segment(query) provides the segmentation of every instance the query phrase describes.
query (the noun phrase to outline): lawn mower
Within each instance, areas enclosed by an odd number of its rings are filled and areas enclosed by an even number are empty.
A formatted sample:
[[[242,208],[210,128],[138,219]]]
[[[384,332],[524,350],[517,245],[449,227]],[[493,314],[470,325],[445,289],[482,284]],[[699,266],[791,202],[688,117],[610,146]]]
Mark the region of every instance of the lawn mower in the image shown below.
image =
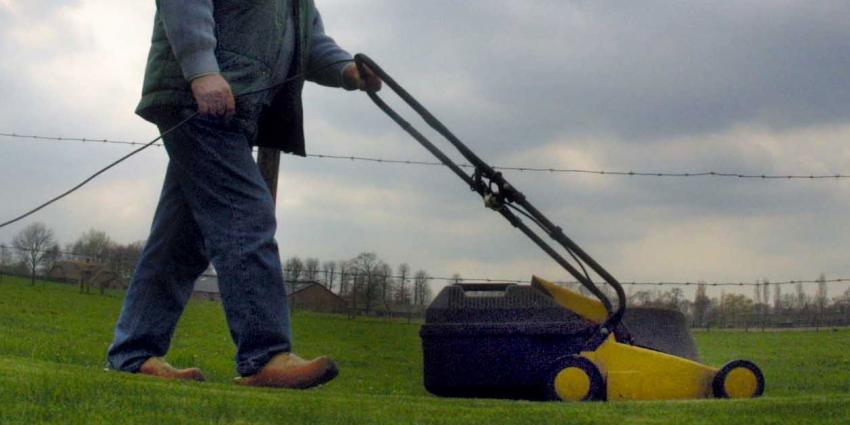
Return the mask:
[[[367,93],[375,104],[484,199],[485,206],[497,212],[566,270],[593,298],[535,276],[530,285],[502,284],[454,284],[442,290],[426,312],[426,321],[420,332],[423,348],[425,386],[433,395],[454,397],[485,397],[574,401],[597,400],[655,400],[716,398],[749,398],[761,396],[765,386],[764,375],[755,364],[746,360],[735,360],[718,369],[702,364],[683,315],[679,312],[653,309],[626,309],[626,293],[616,279],[536,208],[499,172],[483,161],[369,57],[359,53],[354,60],[359,68],[368,67],[434,129],[448,140],[470,164],[473,171],[470,175],[405,120],[375,92]],[[592,278],[591,272],[614,291],[617,301],[616,308]],[[523,218],[531,222],[568,254],[570,261],[527,224]]]

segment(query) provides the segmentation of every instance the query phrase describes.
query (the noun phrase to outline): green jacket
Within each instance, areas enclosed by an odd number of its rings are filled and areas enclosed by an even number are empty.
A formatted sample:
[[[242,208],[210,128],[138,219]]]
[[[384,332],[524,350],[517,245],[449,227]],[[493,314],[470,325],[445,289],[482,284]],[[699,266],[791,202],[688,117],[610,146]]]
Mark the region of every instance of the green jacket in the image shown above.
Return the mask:
[[[244,0],[212,0],[214,11],[216,47],[215,54],[222,75],[230,84],[235,95],[272,86],[273,71],[282,52],[281,43],[284,37],[292,6],[296,7],[297,26],[300,31],[297,35],[297,56],[292,59],[290,75],[299,75],[309,69],[313,24],[319,17],[313,0],[251,0],[248,6]],[[145,75],[142,97],[136,111],[141,117],[157,124],[171,121],[183,111],[197,108],[188,82],[168,40],[159,9],[161,0],[157,0],[157,12]],[[278,148],[286,152],[305,155],[301,95],[305,79],[302,75],[276,92],[267,111],[258,124],[256,145]]]

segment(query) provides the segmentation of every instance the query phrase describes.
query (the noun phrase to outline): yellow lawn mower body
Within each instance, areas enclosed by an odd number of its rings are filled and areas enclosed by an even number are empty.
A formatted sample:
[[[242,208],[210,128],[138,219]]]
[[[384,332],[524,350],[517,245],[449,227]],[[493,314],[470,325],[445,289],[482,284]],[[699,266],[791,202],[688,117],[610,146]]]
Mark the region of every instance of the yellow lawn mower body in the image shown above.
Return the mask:
[[[611,334],[594,351],[583,351],[576,355],[568,355],[563,361],[563,368],[553,370],[548,381],[550,398],[573,401],[588,400],[659,400],[717,398],[751,398],[760,396],[763,392],[765,383],[763,374],[754,363],[744,360],[733,361],[721,368],[711,367],[692,360],[650,349],[617,341],[616,335]],[[559,304],[592,322],[602,323],[607,316],[607,311],[599,302],[535,276],[532,282],[533,286],[549,295]]]

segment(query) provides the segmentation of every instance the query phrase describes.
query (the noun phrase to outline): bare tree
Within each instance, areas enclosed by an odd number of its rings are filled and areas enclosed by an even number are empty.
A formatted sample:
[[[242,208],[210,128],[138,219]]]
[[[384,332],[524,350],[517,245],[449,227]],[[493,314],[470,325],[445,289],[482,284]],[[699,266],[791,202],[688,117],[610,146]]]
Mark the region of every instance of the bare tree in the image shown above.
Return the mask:
[[[808,308],[810,300],[810,297],[805,291],[802,283],[798,282],[795,286],[796,292],[796,296],[794,302],[794,306],[797,310],[802,311],[806,311]]]
[[[329,290],[333,292],[337,270],[337,263],[333,261],[329,261],[322,264],[323,283]]]
[[[405,286],[407,282],[408,278],[410,274],[410,269],[409,264],[403,263],[398,266],[398,272],[399,288],[396,294],[396,303],[403,305],[410,305],[410,297]]]
[[[352,290],[352,298],[355,309],[358,296],[365,302],[365,312],[370,313],[375,302],[381,299],[379,275],[384,265],[374,253],[362,253],[348,262],[351,272],[355,274],[354,279],[355,284]]]
[[[630,299],[632,303],[636,306],[649,306],[653,303],[654,295],[650,290],[639,290],[631,295]]]
[[[754,295],[753,300],[756,305],[761,304],[762,302],[762,296],[761,285],[758,280],[757,280],[753,287],[754,289]]]
[[[109,252],[113,248],[114,244],[110,237],[103,231],[95,229],[91,229],[82,235],[71,245],[70,252],[75,255],[87,258],[88,260],[99,263],[105,263]]]
[[[109,250],[106,261],[108,268],[116,274],[118,278],[126,284],[130,281],[135,271],[135,269],[145,245],[145,241],[137,241],[126,245],[116,244]]]
[[[421,289],[421,295],[420,299],[422,304],[421,305],[423,308],[427,306],[431,303],[433,296],[432,290],[430,284],[430,279],[425,281],[425,282]]]
[[[44,269],[49,272],[53,267],[62,257],[62,253],[58,244],[55,244],[46,250],[44,261]]]
[[[769,308],[770,302],[770,283],[768,279],[763,279],[762,282],[762,301],[765,305],[765,309]]]
[[[350,265],[346,262],[341,262],[339,266],[339,287],[338,294],[341,296],[347,296],[351,294],[351,280]]]
[[[12,253],[10,248],[4,244],[0,244],[0,280],[2,280],[4,275],[3,274],[7,272],[8,267],[12,264],[13,260]]]
[[[827,305],[829,300],[828,295],[828,291],[825,274],[821,274],[816,281],[818,285],[816,294],[815,299],[815,303],[818,308],[818,312],[822,314]]]
[[[834,298],[833,301],[834,305],[838,306],[843,311],[850,310],[850,288],[848,288],[843,294]]]
[[[317,258],[307,258],[304,263],[303,280],[307,281],[316,282],[318,281],[320,263]]]
[[[739,319],[740,318],[745,317],[753,312],[753,301],[749,298],[742,294],[734,293],[724,294],[721,297],[721,303],[717,313],[725,324],[729,320],[734,326]]]
[[[428,284],[430,278],[426,272],[422,270],[420,270],[415,273],[414,278],[414,305],[418,307],[424,306],[426,303],[426,299]]]
[[[29,268],[31,279],[31,284],[35,286],[35,278],[38,270],[46,260],[47,250],[56,245],[53,231],[42,223],[33,223],[25,228],[13,238],[13,246],[18,252],[19,257]]]
[[[392,300],[393,285],[392,272],[392,268],[388,265],[382,262],[378,267],[377,280],[381,290],[381,301],[386,308],[388,308]]]
[[[706,293],[706,285],[703,283],[699,283],[697,289],[693,305],[693,318],[696,325],[701,326],[707,324],[708,315],[711,304],[711,301]]]
[[[293,284],[298,281],[301,277],[304,269],[304,264],[299,257],[295,256],[288,259],[284,264],[284,273],[285,279],[289,284]]]

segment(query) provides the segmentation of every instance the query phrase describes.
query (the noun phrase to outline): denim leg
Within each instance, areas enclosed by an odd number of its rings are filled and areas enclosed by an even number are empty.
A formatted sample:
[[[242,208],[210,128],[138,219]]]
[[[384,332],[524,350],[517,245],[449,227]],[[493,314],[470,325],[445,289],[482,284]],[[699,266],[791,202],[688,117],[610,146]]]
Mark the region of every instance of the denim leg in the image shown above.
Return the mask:
[[[237,346],[237,372],[244,377],[258,372],[277,353],[290,351],[290,319],[277,244],[275,240],[276,225],[274,201],[253,158],[248,134],[234,125],[227,124],[217,119],[198,116],[164,139],[176,179],[203,237],[207,252],[218,273],[220,291],[232,338]]]
[[[136,372],[144,361],[151,357],[164,356],[168,350],[176,325],[193,290],[194,282],[210,263],[204,253],[203,239],[178,183],[173,165],[169,165],[150,235],[138,263],[115,330],[114,340],[108,351],[108,363],[114,369],[129,372]]]

